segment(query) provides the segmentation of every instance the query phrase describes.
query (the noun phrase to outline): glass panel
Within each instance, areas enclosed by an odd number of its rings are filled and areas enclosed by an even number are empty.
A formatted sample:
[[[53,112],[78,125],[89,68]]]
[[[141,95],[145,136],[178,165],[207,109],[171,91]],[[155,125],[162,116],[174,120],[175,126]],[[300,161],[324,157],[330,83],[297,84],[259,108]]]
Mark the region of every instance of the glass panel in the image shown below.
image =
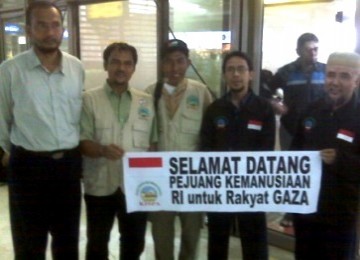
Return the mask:
[[[207,85],[215,92],[218,97],[220,94],[221,72],[221,59],[223,52],[230,46],[230,33],[228,21],[229,11],[229,0],[215,0],[211,1],[205,0],[185,0],[181,1],[175,0],[170,0],[170,27],[174,33],[169,35],[169,38],[177,38],[183,40],[188,44],[190,51],[190,57],[195,68],[199,72],[200,76],[196,74],[192,68],[188,70],[188,77],[198,80],[202,77]]]
[[[80,28],[81,58],[84,64],[86,71],[86,78],[85,87],[87,89],[103,85],[106,77],[103,67],[102,53],[106,46],[115,41],[123,41],[135,46],[138,52],[139,60],[130,84],[135,87],[143,89],[157,80],[157,69],[156,62],[157,58],[156,37],[156,7],[153,0],[130,0],[128,1],[123,1],[86,5],[79,6],[80,18]]]
[[[356,34],[354,18],[355,18],[356,0],[337,0],[337,1],[321,3],[291,5],[265,6],[264,15],[263,42],[263,67],[274,72],[280,67],[296,59],[297,58],[296,49],[296,43],[297,39],[302,33],[309,32],[316,34],[319,39],[319,61],[325,62],[330,53],[336,51],[354,51],[356,44]],[[341,22],[336,21],[336,16],[342,17]]]
[[[27,48],[27,42],[25,26],[25,17],[20,15],[19,17],[9,18],[4,18],[4,24],[5,28],[4,29],[5,35],[4,39],[5,43],[4,45],[5,51],[5,59],[8,59],[26,50]],[[60,47],[62,51],[68,52],[69,49],[68,42],[69,35],[67,29],[67,24],[66,13],[64,13],[64,26],[65,30],[63,39],[62,43]]]
[[[5,40],[5,59],[7,59],[11,58],[17,54],[23,52],[27,48],[26,44],[25,27],[25,19],[22,15],[21,17],[17,17],[8,19],[4,19],[5,33],[4,42]]]
[[[7,9],[16,8],[20,8],[24,6],[24,0],[0,0],[0,9]]]
[[[65,52],[69,52],[69,37],[67,20],[67,11],[63,11],[64,20],[63,24],[64,28],[64,30],[62,42],[60,46],[60,49]]]

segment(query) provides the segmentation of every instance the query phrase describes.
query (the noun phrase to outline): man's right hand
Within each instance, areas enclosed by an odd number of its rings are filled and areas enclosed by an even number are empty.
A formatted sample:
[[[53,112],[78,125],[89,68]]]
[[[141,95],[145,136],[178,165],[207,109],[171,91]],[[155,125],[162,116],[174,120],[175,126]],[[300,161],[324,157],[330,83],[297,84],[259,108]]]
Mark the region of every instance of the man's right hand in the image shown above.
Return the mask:
[[[114,144],[109,144],[111,145],[102,145],[101,148],[101,156],[106,158],[110,160],[117,160],[121,158],[124,154],[125,151],[120,147]]]
[[[288,107],[284,104],[283,103],[276,100],[271,100],[271,104],[273,108],[275,113],[278,115],[283,115],[287,113],[288,111]]]

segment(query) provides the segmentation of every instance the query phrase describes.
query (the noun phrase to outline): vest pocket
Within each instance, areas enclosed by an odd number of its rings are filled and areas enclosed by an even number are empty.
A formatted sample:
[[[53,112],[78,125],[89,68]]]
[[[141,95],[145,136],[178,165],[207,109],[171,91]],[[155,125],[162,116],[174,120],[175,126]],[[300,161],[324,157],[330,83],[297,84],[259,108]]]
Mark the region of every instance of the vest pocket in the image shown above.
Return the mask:
[[[192,150],[196,149],[198,143],[201,120],[201,116],[198,114],[194,113],[192,114],[183,114],[183,116],[181,122],[181,126],[180,130],[181,134],[178,136],[179,140],[178,144],[180,149],[183,150]]]
[[[195,113],[192,114],[188,113],[184,113],[182,116],[181,128],[181,132],[183,133],[190,134],[198,134],[200,130],[201,117],[199,114]]]
[[[95,120],[95,132],[96,140],[100,140],[103,143],[108,143],[112,142],[112,139],[113,127],[111,122],[106,122],[99,120]]]
[[[134,147],[139,148],[146,148],[146,150],[149,146],[150,141],[150,125],[151,125],[150,121],[139,121],[134,123],[132,128],[133,132],[133,143]]]

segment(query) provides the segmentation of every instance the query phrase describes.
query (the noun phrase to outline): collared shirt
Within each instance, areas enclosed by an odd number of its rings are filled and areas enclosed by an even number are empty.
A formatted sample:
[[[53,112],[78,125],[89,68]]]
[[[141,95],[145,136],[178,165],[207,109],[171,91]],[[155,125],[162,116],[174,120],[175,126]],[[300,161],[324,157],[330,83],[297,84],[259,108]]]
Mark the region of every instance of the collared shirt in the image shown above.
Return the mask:
[[[119,121],[120,126],[123,127],[127,120],[129,115],[132,97],[131,99],[131,94],[128,89],[120,95],[115,92],[108,84],[105,84],[105,90],[109,99],[111,105],[115,113],[115,114]]]
[[[240,110],[245,106],[249,99],[252,94],[252,90],[251,90],[247,92],[244,96],[239,102],[238,107],[235,109],[239,111]],[[224,97],[228,102],[232,103],[232,99],[231,92],[227,92],[224,96]]]
[[[240,109],[233,104],[228,93],[211,104],[206,111],[203,119],[200,134],[200,149],[203,151],[269,151],[274,150],[275,142],[275,118],[273,109],[269,102],[265,99],[254,94],[251,89],[240,103]]]
[[[0,67],[0,146],[5,150],[9,152],[11,143],[32,151],[51,151],[63,149],[69,149],[78,145],[79,139],[79,123],[81,108],[81,96],[83,88],[84,76],[84,70],[80,61],[75,57],[61,51],[61,64],[58,70],[51,72],[47,71],[41,64],[33,49],[30,49],[3,63]]]
[[[309,105],[301,117],[299,123],[293,142],[291,146],[291,150],[300,150],[304,151],[328,149],[329,148],[336,149],[336,160],[331,164],[323,164],[322,171],[321,187],[319,197],[318,207],[316,213],[307,215],[307,218],[323,223],[337,225],[340,223],[342,227],[355,227],[358,217],[360,174],[360,105],[354,96],[347,103],[335,110],[331,107],[328,97],[325,97]]]
[[[172,94],[167,93],[169,92],[164,88],[162,90],[163,99],[164,99],[169,117],[169,118],[173,118],[174,115],[177,110],[182,99],[187,86],[187,79],[183,79]]]
[[[203,114],[207,107],[212,101],[212,97],[207,87],[203,84],[195,80],[189,79],[184,79],[176,88],[176,90],[170,97],[166,89],[162,89],[162,94],[159,100],[157,114],[158,128],[159,132],[158,135],[159,139],[158,146],[158,150],[169,151],[193,151],[198,149],[199,132]],[[153,95],[158,84],[154,84],[149,86],[145,91]]]
[[[105,91],[111,106],[115,114],[119,124],[121,128],[123,128],[128,119],[130,113],[132,98],[129,89],[124,92],[120,95],[115,92],[106,82],[104,86]],[[83,111],[81,117],[81,135],[80,140],[94,140],[94,130],[95,128],[94,121],[92,118],[92,112],[88,111],[86,107],[83,107]],[[157,138],[156,123],[152,123],[151,142],[157,142]]]
[[[83,111],[81,117],[81,140],[86,140],[105,145],[113,144],[119,146],[127,152],[146,152],[154,141],[154,135],[158,132],[153,130],[155,123],[155,111],[152,97],[148,94],[134,88],[130,88],[119,95],[112,91],[110,87],[106,84],[102,87],[96,88],[86,91],[83,98]],[[120,186],[124,193],[123,171],[122,160],[109,160],[104,157],[93,158],[85,156],[83,158],[83,170],[84,190],[85,194],[96,196],[106,196],[114,193],[116,189]],[[121,123],[123,117],[126,117],[126,122]],[[125,113],[120,111],[125,109]],[[127,107],[129,103],[131,107]]]
[[[184,78],[175,89],[175,91],[174,92],[170,94],[165,87],[162,90],[162,96],[165,102],[169,118],[173,118],[175,114],[178,109],[181,102],[184,96],[184,94],[187,88],[188,84],[190,84],[188,79]],[[203,111],[204,112],[207,106],[212,102],[212,98],[211,93],[207,91],[205,96]]]
[[[120,95],[113,91],[111,87],[105,82],[104,88],[109,102],[115,114],[119,124],[122,129],[125,124],[129,116],[131,101],[131,94],[129,90],[125,91]],[[83,110],[81,116],[81,123],[80,121],[81,129],[81,135],[80,140],[94,140],[94,132],[95,126],[92,113],[88,111],[87,107],[83,106]]]

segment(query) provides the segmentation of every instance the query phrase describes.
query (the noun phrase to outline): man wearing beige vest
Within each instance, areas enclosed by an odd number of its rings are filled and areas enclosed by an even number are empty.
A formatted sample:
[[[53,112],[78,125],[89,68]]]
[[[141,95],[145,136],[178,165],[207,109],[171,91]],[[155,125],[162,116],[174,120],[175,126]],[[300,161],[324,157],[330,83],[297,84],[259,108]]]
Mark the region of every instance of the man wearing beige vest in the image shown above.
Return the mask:
[[[183,41],[174,39],[167,42],[164,47],[162,55],[162,69],[164,80],[148,87],[147,92],[153,94],[157,111],[158,133],[158,151],[198,151],[199,132],[201,124],[203,113],[212,100],[212,97],[207,87],[203,84],[194,80],[185,78],[186,71],[191,62],[189,58],[189,50],[187,46]],[[152,231],[155,247],[156,260],[171,260],[175,258],[174,246],[175,220],[176,216],[179,216],[181,225],[181,239],[180,250],[178,259],[185,260],[189,260],[196,259],[196,252],[201,228],[203,224],[203,213],[199,212],[177,212],[162,211],[150,213],[150,219],[152,223]]]
[[[125,43],[113,43],[108,46],[103,53],[104,67],[108,75],[107,80],[103,87],[98,88],[84,92],[83,109],[81,120],[81,140],[80,147],[84,157],[83,173],[87,219],[87,238],[86,259],[108,259],[108,242],[115,217],[117,217],[119,225],[120,239],[120,259],[139,259],[145,245],[146,213],[142,212],[126,213],[126,208],[123,179],[122,155],[129,150],[139,152],[152,150],[152,141],[156,141],[156,133],[153,129],[154,115],[153,101],[150,95],[142,91],[129,87],[129,81],[134,72],[137,61],[137,52],[134,47]]]

